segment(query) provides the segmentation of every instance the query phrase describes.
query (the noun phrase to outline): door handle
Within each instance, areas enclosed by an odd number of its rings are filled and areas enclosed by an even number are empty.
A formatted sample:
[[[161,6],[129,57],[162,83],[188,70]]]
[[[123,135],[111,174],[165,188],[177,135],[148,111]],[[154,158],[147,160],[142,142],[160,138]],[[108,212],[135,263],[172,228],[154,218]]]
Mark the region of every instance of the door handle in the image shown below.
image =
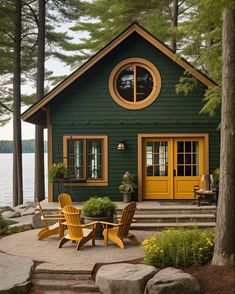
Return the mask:
[[[174,168],[173,172],[173,176],[176,176],[176,170]]]

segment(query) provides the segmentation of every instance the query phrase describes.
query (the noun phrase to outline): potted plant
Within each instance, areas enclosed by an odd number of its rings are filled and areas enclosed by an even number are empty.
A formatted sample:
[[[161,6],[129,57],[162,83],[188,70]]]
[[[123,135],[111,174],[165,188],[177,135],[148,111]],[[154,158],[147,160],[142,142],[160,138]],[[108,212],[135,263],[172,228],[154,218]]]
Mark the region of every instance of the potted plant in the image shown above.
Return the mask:
[[[54,182],[58,182],[69,177],[69,171],[65,165],[63,164],[65,163],[55,163],[49,168],[48,173],[49,181],[53,183]]]
[[[83,218],[85,223],[89,223],[95,221],[103,221],[112,222],[114,221],[114,217],[116,214],[116,205],[111,201],[109,197],[106,196],[102,197],[97,197],[95,196],[86,201],[82,207],[81,212]],[[102,239],[103,237],[102,233],[103,229],[102,224],[97,224],[96,229],[96,239]]]
[[[123,174],[122,181],[121,185],[119,187],[120,192],[123,194],[123,202],[127,203],[131,202],[131,194],[135,191],[133,190],[137,187],[135,183],[135,175],[127,171]]]

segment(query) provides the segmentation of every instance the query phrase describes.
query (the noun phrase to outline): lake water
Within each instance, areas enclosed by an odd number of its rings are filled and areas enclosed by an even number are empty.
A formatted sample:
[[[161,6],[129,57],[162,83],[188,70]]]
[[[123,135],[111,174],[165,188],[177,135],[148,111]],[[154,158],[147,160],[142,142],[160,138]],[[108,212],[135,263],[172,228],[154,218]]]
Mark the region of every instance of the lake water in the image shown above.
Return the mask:
[[[12,205],[13,201],[12,191],[13,183],[12,177],[13,161],[13,153],[0,153],[0,206],[5,205]],[[23,182],[24,202],[29,201],[34,201],[34,153],[22,153],[23,173]],[[47,153],[44,154],[45,164],[45,192],[47,198]]]

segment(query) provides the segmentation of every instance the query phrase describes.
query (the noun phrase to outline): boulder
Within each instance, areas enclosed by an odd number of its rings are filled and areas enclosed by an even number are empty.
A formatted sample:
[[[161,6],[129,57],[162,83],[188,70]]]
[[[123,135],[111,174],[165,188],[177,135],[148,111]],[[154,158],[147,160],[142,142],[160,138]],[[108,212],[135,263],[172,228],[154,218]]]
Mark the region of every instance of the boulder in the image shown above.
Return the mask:
[[[139,294],[143,294],[147,282],[157,271],[156,267],[140,264],[134,264],[121,263],[117,264],[104,265],[100,268],[97,273],[96,278],[96,283],[103,294],[134,294],[132,293]]]
[[[23,257],[11,255],[1,252],[0,253],[0,289],[0,293],[8,294],[9,293],[28,293],[29,289],[31,285],[31,278],[34,265],[33,261],[27,257]]]
[[[38,212],[34,214],[32,218],[32,227],[35,228],[41,228],[45,226],[46,225],[42,222],[41,217],[41,213]]]
[[[201,292],[199,284],[196,278],[190,274],[186,273],[179,269],[178,269],[170,267],[161,270],[152,277],[148,282],[146,286],[144,294],[196,294],[200,294]]]
[[[0,215],[5,219],[20,217],[21,216],[20,212],[16,211],[8,210],[9,211],[5,211]]]
[[[6,211],[15,211],[9,206],[0,206],[0,214],[1,214]]]

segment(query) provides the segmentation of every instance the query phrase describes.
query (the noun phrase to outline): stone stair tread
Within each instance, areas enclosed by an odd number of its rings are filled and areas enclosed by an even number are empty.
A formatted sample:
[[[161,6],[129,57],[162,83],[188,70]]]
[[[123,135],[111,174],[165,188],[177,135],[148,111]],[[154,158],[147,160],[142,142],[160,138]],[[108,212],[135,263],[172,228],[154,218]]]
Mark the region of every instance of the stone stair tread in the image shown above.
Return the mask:
[[[216,223],[214,222],[192,222],[188,223],[133,223],[131,226],[132,229],[134,229],[138,227],[141,228],[145,228],[147,229],[153,227],[160,227],[158,228],[167,227],[193,227],[191,226],[200,227],[212,227],[216,225]]]
[[[134,218],[140,218],[138,219],[145,218],[177,218],[206,218],[215,217],[215,214],[171,214],[161,215],[147,214],[143,214],[141,215],[134,215]],[[119,215],[118,217],[120,217]]]
[[[45,288],[49,290],[49,288],[52,289],[66,289],[70,288],[71,290],[74,289],[90,289],[88,290],[98,289],[97,286],[94,281],[89,280],[85,281],[82,280],[82,281],[71,279],[62,280],[54,279],[56,280],[51,279],[47,279],[33,278],[32,281],[33,286],[36,286],[41,288]]]
[[[29,294],[72,294],[76,293],[85,294],[101,294],[101,292],[97,291],[84,291],[82,290],[78,292],[78,290],[69,290],[65,289],[61,290],[55,289],[56,290],[50,289],[42,289],[32,286],[29,292]]]

